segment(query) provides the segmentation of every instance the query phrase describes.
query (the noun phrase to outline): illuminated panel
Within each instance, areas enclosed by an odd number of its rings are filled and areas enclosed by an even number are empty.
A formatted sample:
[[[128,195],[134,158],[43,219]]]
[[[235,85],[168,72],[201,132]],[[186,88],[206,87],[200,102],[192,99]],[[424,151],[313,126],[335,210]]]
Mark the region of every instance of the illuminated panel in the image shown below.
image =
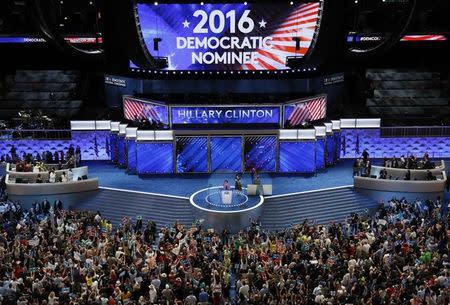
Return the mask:
[[[202,172],[208,172],[208,141],[207,137],[178,137],[176,140],[176,167],[177,173]]]
[[[136,144],[135,140],[127,140],[127,169],[130,171],[136,171]]]
[[[211,137],[211,172],[240,172],[241,170],[242,156],[241,137]]]
[[[167,106],[151,101],[147,101],[130,97],[124,97],[123,101],[123,105],[124,115],[125,119],[135,121],[140,121],[145,119],[149,122],[154,123],[168,125],[168,110]]]
[[[420,41],[446,41],[448,40],[446,36],[437,34],[436,35],[432,34],[433,35],[428,35],[424,34],[426,35],[406,35],[400,40],[403,41],[411,42]]]
[[[309,51],[318,22],[320,10],[320,2],[290,5],[287,1],[282,3],[252,3],[192,4],[138,4],[137,8],[142,33],[148,50],[154,57],[164,57],[168,59],[168,70],[279,70],[288,69],[285,59],[289,56],[302,57]]]
[[[137,143],[136,148],[136,152],[137,170],[138,174],[162,174],[173,173],[173,147],[172,143]]]
[[[259,171],[275,171],[276,149],[276,137],[265,136],[256,136],[252,137],[244,137],[244,150],[245,164],[244,162],[245,171],[250,171],[253,167]]]
[[[175,106],[171,108],[171,117],[172,125],[214,125],[223,124],[227,125],[240,124],[279,124],[280,116],[280,108],[271,106],[258,106],[260,107],[242,106],[238,107],[232,106],[212,107],[214,106],[188,107]]]
[[[315,172],[316,168],[315,141],[303,141],[299,142],[280,142],[279,149],[279,172],[290,172],[307,173],[311,173]]]
[[[284,127],[286,128],[299,126],[305,122],[311,122],[326,118],[327,96],[325,95],[311,98],[294,101],[284,106]]]
[[[20,36],[9,36],[7,37],[0,37],[0,43],[11,44],[18,44],[41,43],[46,43],[46,40],[44,38],[35,36],[30,36],[26,37]],[[64,39],[68,42],[72,44],[102,44],[102,37],[97,38],[95,37],[82,37],[73,36],[69,37],[65,37]]]

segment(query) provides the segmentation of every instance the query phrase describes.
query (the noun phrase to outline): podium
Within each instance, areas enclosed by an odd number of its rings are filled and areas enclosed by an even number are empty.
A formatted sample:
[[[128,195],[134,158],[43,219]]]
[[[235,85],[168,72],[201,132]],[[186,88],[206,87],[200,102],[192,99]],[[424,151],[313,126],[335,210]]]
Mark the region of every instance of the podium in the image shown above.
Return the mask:
[[[222,204],[228,204],[228,205],[232,203],[232,193],[234,193],[230,190],[222,190],[221,192],[221,196]]]

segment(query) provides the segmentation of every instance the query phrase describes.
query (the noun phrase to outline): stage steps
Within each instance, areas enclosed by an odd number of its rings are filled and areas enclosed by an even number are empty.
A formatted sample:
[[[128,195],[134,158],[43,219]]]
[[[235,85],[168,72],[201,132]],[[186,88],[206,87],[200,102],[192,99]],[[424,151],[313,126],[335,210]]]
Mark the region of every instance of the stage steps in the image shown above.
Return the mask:
[[[351,186],[347,187],[318,191],[304,192],[293,195],[283,196],[271,198],[266,198],[263,207],[263,214],[261,218],[261,224],[263,229],[272,230],[282,230],[303,222],[306,218],[310,221],[314,221],[319,224],[326,224],[332,222],[339,222],[343,221],[353,213],[363,213],[367,210],[372,213],[376,211],[378,203],[355,192]]]
[[[156,222],[158,228],[173,225],[177,220],[184,225],[189,226],[195,221],[192,213],[191,206],[188,199],[175,198],[144,193],[118,190],[104,189],[100,189],[91,196],[72,206],[71,208],[81,210],[100,211],[103,217],[111,220],[114,226],[119,225],[123,217],[129,217],[134,224],[137,216],[141,216],[145,225],[149,219]]]

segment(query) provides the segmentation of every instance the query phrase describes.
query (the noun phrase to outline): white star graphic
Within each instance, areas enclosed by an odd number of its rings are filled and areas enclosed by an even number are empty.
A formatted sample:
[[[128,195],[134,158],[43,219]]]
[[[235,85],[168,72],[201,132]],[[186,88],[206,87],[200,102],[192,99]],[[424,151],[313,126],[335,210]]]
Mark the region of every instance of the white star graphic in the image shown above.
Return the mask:
[[[260,26],[260,28],[266,28],[266,26],[267,22],[263,19],[259,22],[258,22]]]
[[[189,22],[186,20],[182,23],[184,28],[189,28],[190,24],[190,22]]]

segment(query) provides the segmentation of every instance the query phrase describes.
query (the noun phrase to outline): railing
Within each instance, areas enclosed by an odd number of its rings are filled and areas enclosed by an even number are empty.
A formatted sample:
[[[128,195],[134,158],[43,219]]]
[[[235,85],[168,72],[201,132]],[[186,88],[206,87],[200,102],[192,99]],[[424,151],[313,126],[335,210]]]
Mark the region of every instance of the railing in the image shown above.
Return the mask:
[[[71,139],[71,130],[53,129],[55,130],[29,130],[23,129],[25,130],[0,130],[0,140],[12,140],[33,139],[37,139],[41,140],[52,139],[52,140],[59,139]]]
[[[450,136],[450,126],[414,126],[410,127],[381,127],[381,137],[446,137]]]

